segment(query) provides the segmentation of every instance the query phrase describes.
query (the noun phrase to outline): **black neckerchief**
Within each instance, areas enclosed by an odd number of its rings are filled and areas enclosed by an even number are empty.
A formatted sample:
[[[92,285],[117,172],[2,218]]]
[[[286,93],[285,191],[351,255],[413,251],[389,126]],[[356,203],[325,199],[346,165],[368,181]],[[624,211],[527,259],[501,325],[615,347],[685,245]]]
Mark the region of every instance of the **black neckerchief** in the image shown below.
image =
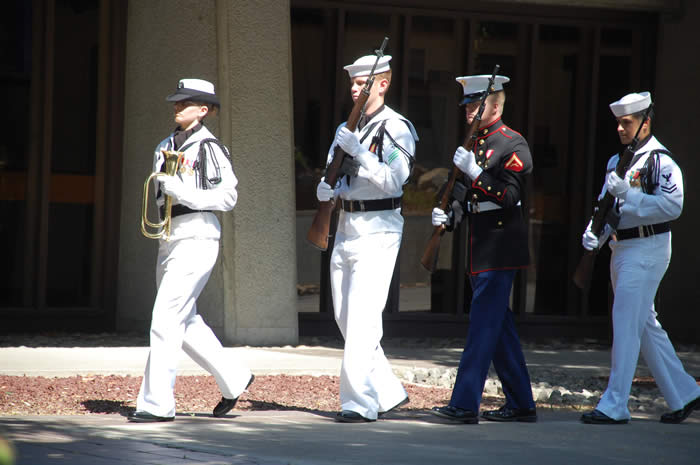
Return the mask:
[[[383,103],[378,109],[371,114],[366,114],[361,117],[359,121],[357,126],[358,130],[361,130],[372,118],[378,114],[386,107]]]
[[[176,128],[173,134],[173,150],[178,150],[191,135],[200,130],[203,126],[201,122],[200,122],[192,128],[188,130],[182,130],[180,127]]]

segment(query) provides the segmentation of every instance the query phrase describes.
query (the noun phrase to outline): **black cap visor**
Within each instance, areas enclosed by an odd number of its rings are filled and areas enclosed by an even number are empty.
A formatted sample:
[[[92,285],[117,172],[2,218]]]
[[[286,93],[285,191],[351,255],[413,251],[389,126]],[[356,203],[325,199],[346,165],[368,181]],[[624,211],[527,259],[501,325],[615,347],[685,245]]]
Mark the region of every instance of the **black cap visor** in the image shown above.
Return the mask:
[[[483,96],[485,92],[480,92],[474,93],[464,96],[460,103],[460,105],[464,105],[478,100]]]

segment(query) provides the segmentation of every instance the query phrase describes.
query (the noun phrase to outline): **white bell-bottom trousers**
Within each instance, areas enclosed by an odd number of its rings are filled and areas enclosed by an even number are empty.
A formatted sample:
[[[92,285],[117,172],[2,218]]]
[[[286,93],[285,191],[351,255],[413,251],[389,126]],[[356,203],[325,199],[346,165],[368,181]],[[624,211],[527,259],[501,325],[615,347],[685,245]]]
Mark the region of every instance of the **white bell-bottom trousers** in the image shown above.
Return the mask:
[[[196,301],[207,282],[217,258],[219,247],[218,240],[202,239],[182,239],[170,242],[160,241],[156,273],[158,290],[153,309],[150,336],[150,351],[140,391],[137,400],[137,410],[164,417],[173,417],[175,413],[174,387],[177,365],[181,349],[204,369],[213,375],[224,398],[237,398],[244,390],[252,374],[248,367],[236,360],[227,357],[219,340],[197,312]]]
[[[628,401],[640,351],[670,409],[677,410],[700,395],[700,388],[693,377],[686,373],[666,333],[658,322],[654,304],[654,299],[659,285],[669,264],[671,256],[671,232],[648,237],[609,242],[612,250],[611,265],[611,276],[614,293],[614,301],[612,313],[613,325],[613,339],[611,371],[608,385],[596,408],[615,420],[629,419]]]
[[[351,410],[369,419],[376,419],[379,412],[387,411],[406,398],[407,394],[397,377],[393,373],[380,344],[383,333],[382,324],[382,313],[385,306],[401,240],[401,233],[382,232],[368,235],[348,237],[341,233],[337,233],[330,264],[330,273],[335,319],[345,341],[340,384],[340,399],[343,410]]]

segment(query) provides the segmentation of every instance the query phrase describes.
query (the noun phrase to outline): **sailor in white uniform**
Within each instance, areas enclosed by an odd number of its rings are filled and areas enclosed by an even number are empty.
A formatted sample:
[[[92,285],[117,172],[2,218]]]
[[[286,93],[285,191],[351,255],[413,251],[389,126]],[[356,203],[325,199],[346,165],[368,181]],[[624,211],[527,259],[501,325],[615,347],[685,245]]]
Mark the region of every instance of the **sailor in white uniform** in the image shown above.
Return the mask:
[[[342,410],[335,418],[340,422],[363,422],[376,420],[378,416],[408,402],[408,396],[394,373],[379,344],[383,334],[382,317],[401,241],[404,221],[401,212],[403,187],[409,177],[418,138],[411,122],[384,104],[384,98],[391,82],[390,56],[382,56],[375,70],[375,80],[365,107],[365,116],[361,118],[355,132],[348,131],[344,123],[339,126],[328,156],[330,164],[337,143],[356,163],[356,176],[344,175],[336,186],[330,186],[322,180],[317,189],[318,200],[327,201],[336,198],[341,208],[335,242],[330,264],[331,285],[336,322],[345,340],[344,356],[341,371],[340,397]],[[377,58],[369,54],[344,67],[349,73],[353,100],[357,99]]]
[[[156,147],[154,158],[154,172],[161,172],[164,161],[163,150],[176,150],[184,153],[177,175],[157,177],[155,182],[157,201],[162,210],[165,194],[172,196],[171,236],[159,240],[156,276],[158,290],[153,308],[150,335],[150,351],[135,411],[130,415],[129,420],[135,422],[173,421],[175,414],[174,388],[177,363],[181,349],[201,366],[213,375],[222,394],[222,399],[213,411],[214,416],[223,416],[234,407],[237,399],[254,378],[247,366],[226,356],[219,340],[197,312],[196,301],[207,282],[216,261],[219,249],[220,225],[214,211],[229,211],[235,206],[237,199],[237,181],[226,149],[201,122],[207,114],[219,108],[219,102],[212,83],[198,79],[181,79],[175,93],[167,97],[167,101],[173,102],[177,129]]]
[[[639,142],[633,159],[623,179],[614,172],[620,156],[615,154],[608,162],[606,182],[599,198],[607,191],[616,198],[614,211],[620,219],[616,226],[607,224],[599,239],[592,233],[590,223],[583,235],[582,244],[588,250],[596,249],[611,235],[611,279],[614,292],[612,366],[608,385],[595,410],[584,414],[580,419],[585,423],[615,424],[629,422],[630,414],[627,404],[640,350],[661,392],[672,411],[661,416],[660,422],[679,423],[700,407],[700,388],[693,377],[686,373],[668,337],[656,317],[654,298],[671,259],[671,222],[680,216],[683,205],[683,180],[681,171],[666,148],[651,133],[651,115],[643,122],[643,113],[652,104],[649,92],[628,94],[610,105],[618,125],[617,129],[621,142],[626,145],[630,143],[640,125]]]

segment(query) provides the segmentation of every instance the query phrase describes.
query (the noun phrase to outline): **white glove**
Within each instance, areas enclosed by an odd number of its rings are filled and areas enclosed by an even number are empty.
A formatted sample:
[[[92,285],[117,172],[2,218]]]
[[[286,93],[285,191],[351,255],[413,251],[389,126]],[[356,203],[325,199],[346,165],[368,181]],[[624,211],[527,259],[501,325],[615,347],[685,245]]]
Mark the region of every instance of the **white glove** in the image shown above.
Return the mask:
[[[607,224],[605,224],[599,238],[591,230],[592,223],[592,219],[588,225],[582,237],[582,244],[585,249],[590,251],[599,248],[600,245],[605,243],[612,232],[612,228]]]
[[[179,202],[182,198],[186,196],[187,188],[180,178],[176,175],[168,175],[164,176],[159,176],[160,185],[161,189],[165,194],[170,196]]]
[[[326,183],[323,178],[318,185],[316,193],[318,200],[322,202],[326,202],[332,200],[334,197],[334,191],[330,185]]]
[[[356,134],[350,131],[347,127],[343,126],[339,131],[336,138],[338,145],[349,155],[354,157],[367,150],[361,145],[359,140]]]
[[[609,193],[613,196],[624,200],[626,198],[627,192],[630,188],[629,182],[627,178],[620,178],[614,170],[607,176],[606,183],[606,188]]]
[[[432,212],[432,224],[437,227],[443,225],[449,225],[449,218],[447,214],[441,209],[437,207],[435,207]]]
[[[454,165],[456,166],[472,180],[476,179],[484,171],[476,163],[474,153],[465,149],[461,146],[459,146],[456,151],[453,158]]]
[[[599,244],[599,240],[591,230],[587,229],[584,233],[582,237],[582,244],[585,249],[590,251],[598,248]]]

